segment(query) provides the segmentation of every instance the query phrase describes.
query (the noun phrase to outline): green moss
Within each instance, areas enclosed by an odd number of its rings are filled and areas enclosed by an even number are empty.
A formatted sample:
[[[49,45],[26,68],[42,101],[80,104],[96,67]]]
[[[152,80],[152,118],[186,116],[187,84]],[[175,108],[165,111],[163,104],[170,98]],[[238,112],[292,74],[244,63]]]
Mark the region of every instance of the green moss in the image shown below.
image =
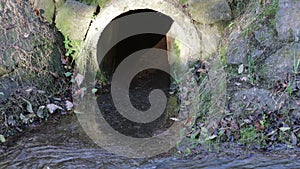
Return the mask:
[[[105,5],[109,2],[111,1],[109,0],[75,0],[81,2],[88,5],[98,5],[103,8],[104,6],[105,8]]]
[[[262,132],[256,130],[253,126],[249,126],[251,127],[245,127],[241,129],[240,130],[240,137],[239,142],[247,146],[247,147],[256,146],[265,146],[265,142],[264,137]]]
[[[225,65],[227,64],[227,60],[228,56],[227,57],[228,48],[228,44],[221,46],[219,52],[219,57],[221,61],[222,64]]]

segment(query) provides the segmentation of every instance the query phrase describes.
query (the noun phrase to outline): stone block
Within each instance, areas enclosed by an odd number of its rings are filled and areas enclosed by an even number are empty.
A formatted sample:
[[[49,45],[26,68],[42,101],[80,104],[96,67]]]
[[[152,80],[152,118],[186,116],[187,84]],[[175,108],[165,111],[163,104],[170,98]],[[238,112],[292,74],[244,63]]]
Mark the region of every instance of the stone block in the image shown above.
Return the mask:
[[[86,34],[92,19],[92,17],[95,11],[96,11],[96,7],[94,6],[89,6],[76,1],[71,0],[67,0],[58,10],[55,22],[57,28],[65,35],[69,36],[70,39],[75,40],[84,40]]]

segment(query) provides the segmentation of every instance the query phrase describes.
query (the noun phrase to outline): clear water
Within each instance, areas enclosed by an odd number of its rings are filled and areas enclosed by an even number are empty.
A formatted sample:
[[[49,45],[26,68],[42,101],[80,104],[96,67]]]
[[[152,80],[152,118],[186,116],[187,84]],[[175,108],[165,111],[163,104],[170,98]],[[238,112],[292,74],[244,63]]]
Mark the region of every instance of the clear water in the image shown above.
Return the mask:
[[[136,168],[159,169],[166,169],[181,168],[188,169],[205,168],[209,169],[220,168],[276,168],[280,169],[285,168],[300,168],[300,158],[299,154],[259,154],[255,154],[250,156],[237,158],[212,155],[194,157],[180,158],[168,155],[149,159],[131,159],[114,155],[95,145],[82,130],[75,116],[63,119],[56,123],[50,123],[45,126],[35,128],[20,137],[10,146],[0,154],[0,168],[51,168],[95,168]]]

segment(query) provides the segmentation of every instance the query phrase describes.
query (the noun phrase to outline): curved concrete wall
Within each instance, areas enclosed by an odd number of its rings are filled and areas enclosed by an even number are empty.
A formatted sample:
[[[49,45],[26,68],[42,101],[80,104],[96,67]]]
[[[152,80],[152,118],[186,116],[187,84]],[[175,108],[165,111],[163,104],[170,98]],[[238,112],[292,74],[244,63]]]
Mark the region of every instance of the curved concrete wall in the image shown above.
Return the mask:
[[[181,65],[186,65],[189,60],[195,60],[200,58],[200,39],[195,26],[191,18],[183,12],[181,8],[175,5],[174,5],[173,1],[157,0],[150,1],[142,0],[124,0],[120,1],[112,1],[107,7],[100,11],[100,12],[96,18],[92,23],[87,34],[84,47],[80,55],[80,58],[78,64],[85,70],[87,61],[84,59],[88,58],[92,59],[91,63],[98,63],[97,58],[97,51],[101,51],[103,53],[107,52],[104,50],[99,50],[99,48],[105,49],[108,47],[103,47],[104,43],[100,47],[98,44],[99,39],[103,36],[103,32],[108,25],[116,18],[121,15],[129,11],[139,10],[144,9],[150,9],[158,12],[166,16],[171,18],[174,22],[171,27],[167,33],[162,33],[167,35],[168,39],[168,45],[171,49],[173,43],[176,41],[179,42],[180,54],[179,52]],[[133,19],[136,18],[136,20],[142,19],[149,20],[155,24],[162,24],[163,21],[156,21],[148,17],[146,17],[150,14],[144,14],[132,16],[133,18],[128,18],[125,20],[133,24],[131,29],[124,32],[124,37],[114,38],[114,32],[109,33],[112,36],[106,36],[108,42],[113,45],[117,43],[121,40],[137,34],[144,33],[160,33],[154,26],[152,31],[150,26],[144,27],[147,29],[135,29],[135,27],[140,27],[140,21],[136,21],[136,26]],[[97,69],[100,66],[96,64],[92,66]],[[122,20],[119,24],[121,24]]]

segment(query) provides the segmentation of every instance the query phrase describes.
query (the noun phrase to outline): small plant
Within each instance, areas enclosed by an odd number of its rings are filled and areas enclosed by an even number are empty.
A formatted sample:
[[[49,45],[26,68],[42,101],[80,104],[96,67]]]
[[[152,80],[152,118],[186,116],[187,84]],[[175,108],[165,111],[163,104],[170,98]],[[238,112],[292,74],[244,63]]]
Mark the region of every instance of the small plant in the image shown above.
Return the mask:
[[[293,59],[294,63],[293,68],[293,76],[291,80],[289,80],[286,90],[287,93],[291,96],[293,94],[294,90],[294,86],[296,86],[297,77],[300,64],[300,59],[298,59],[297,54],[296,44],[295,46],[294,44],[294,50]]]
[[[79,50],[81,47],[81,43],[80,41],[76,41],[70,40],[71,39],[67,36],[65,36],[65,38],[63,42],[64,44],[65,50],[66,48],[66,52],[65,54],[66,58],[70,59],[71,57],[72,61],[72,62],[77,59],[79,51]]]
[[[256,128],[252,126],[248,128],[242,128],[240,131],[240,137],[239,142],[247,146],[248,147],[253,146],[251,145],[255,145],[262,146],[263,145],[265,141],[264,140],[263,134],[255,129]]]
[[[249,79],[251,84],[254,84],[253,71],[253,61],[250,55],[248,57],[248,73]]]
[[[300,59],[297,58],[297,52],[296,45],[294,45],[294,83],[296,80],[296,76],[297,76],[300,63]]]
[[[220,47],[219,56],[221,60],[221,62],[224,66],[225,64],[226,66],[227,58],[228,45],[225,45]]]
[[[182,6],[183,5],[187,4],[187,0],[179,0],[179,2]]]

